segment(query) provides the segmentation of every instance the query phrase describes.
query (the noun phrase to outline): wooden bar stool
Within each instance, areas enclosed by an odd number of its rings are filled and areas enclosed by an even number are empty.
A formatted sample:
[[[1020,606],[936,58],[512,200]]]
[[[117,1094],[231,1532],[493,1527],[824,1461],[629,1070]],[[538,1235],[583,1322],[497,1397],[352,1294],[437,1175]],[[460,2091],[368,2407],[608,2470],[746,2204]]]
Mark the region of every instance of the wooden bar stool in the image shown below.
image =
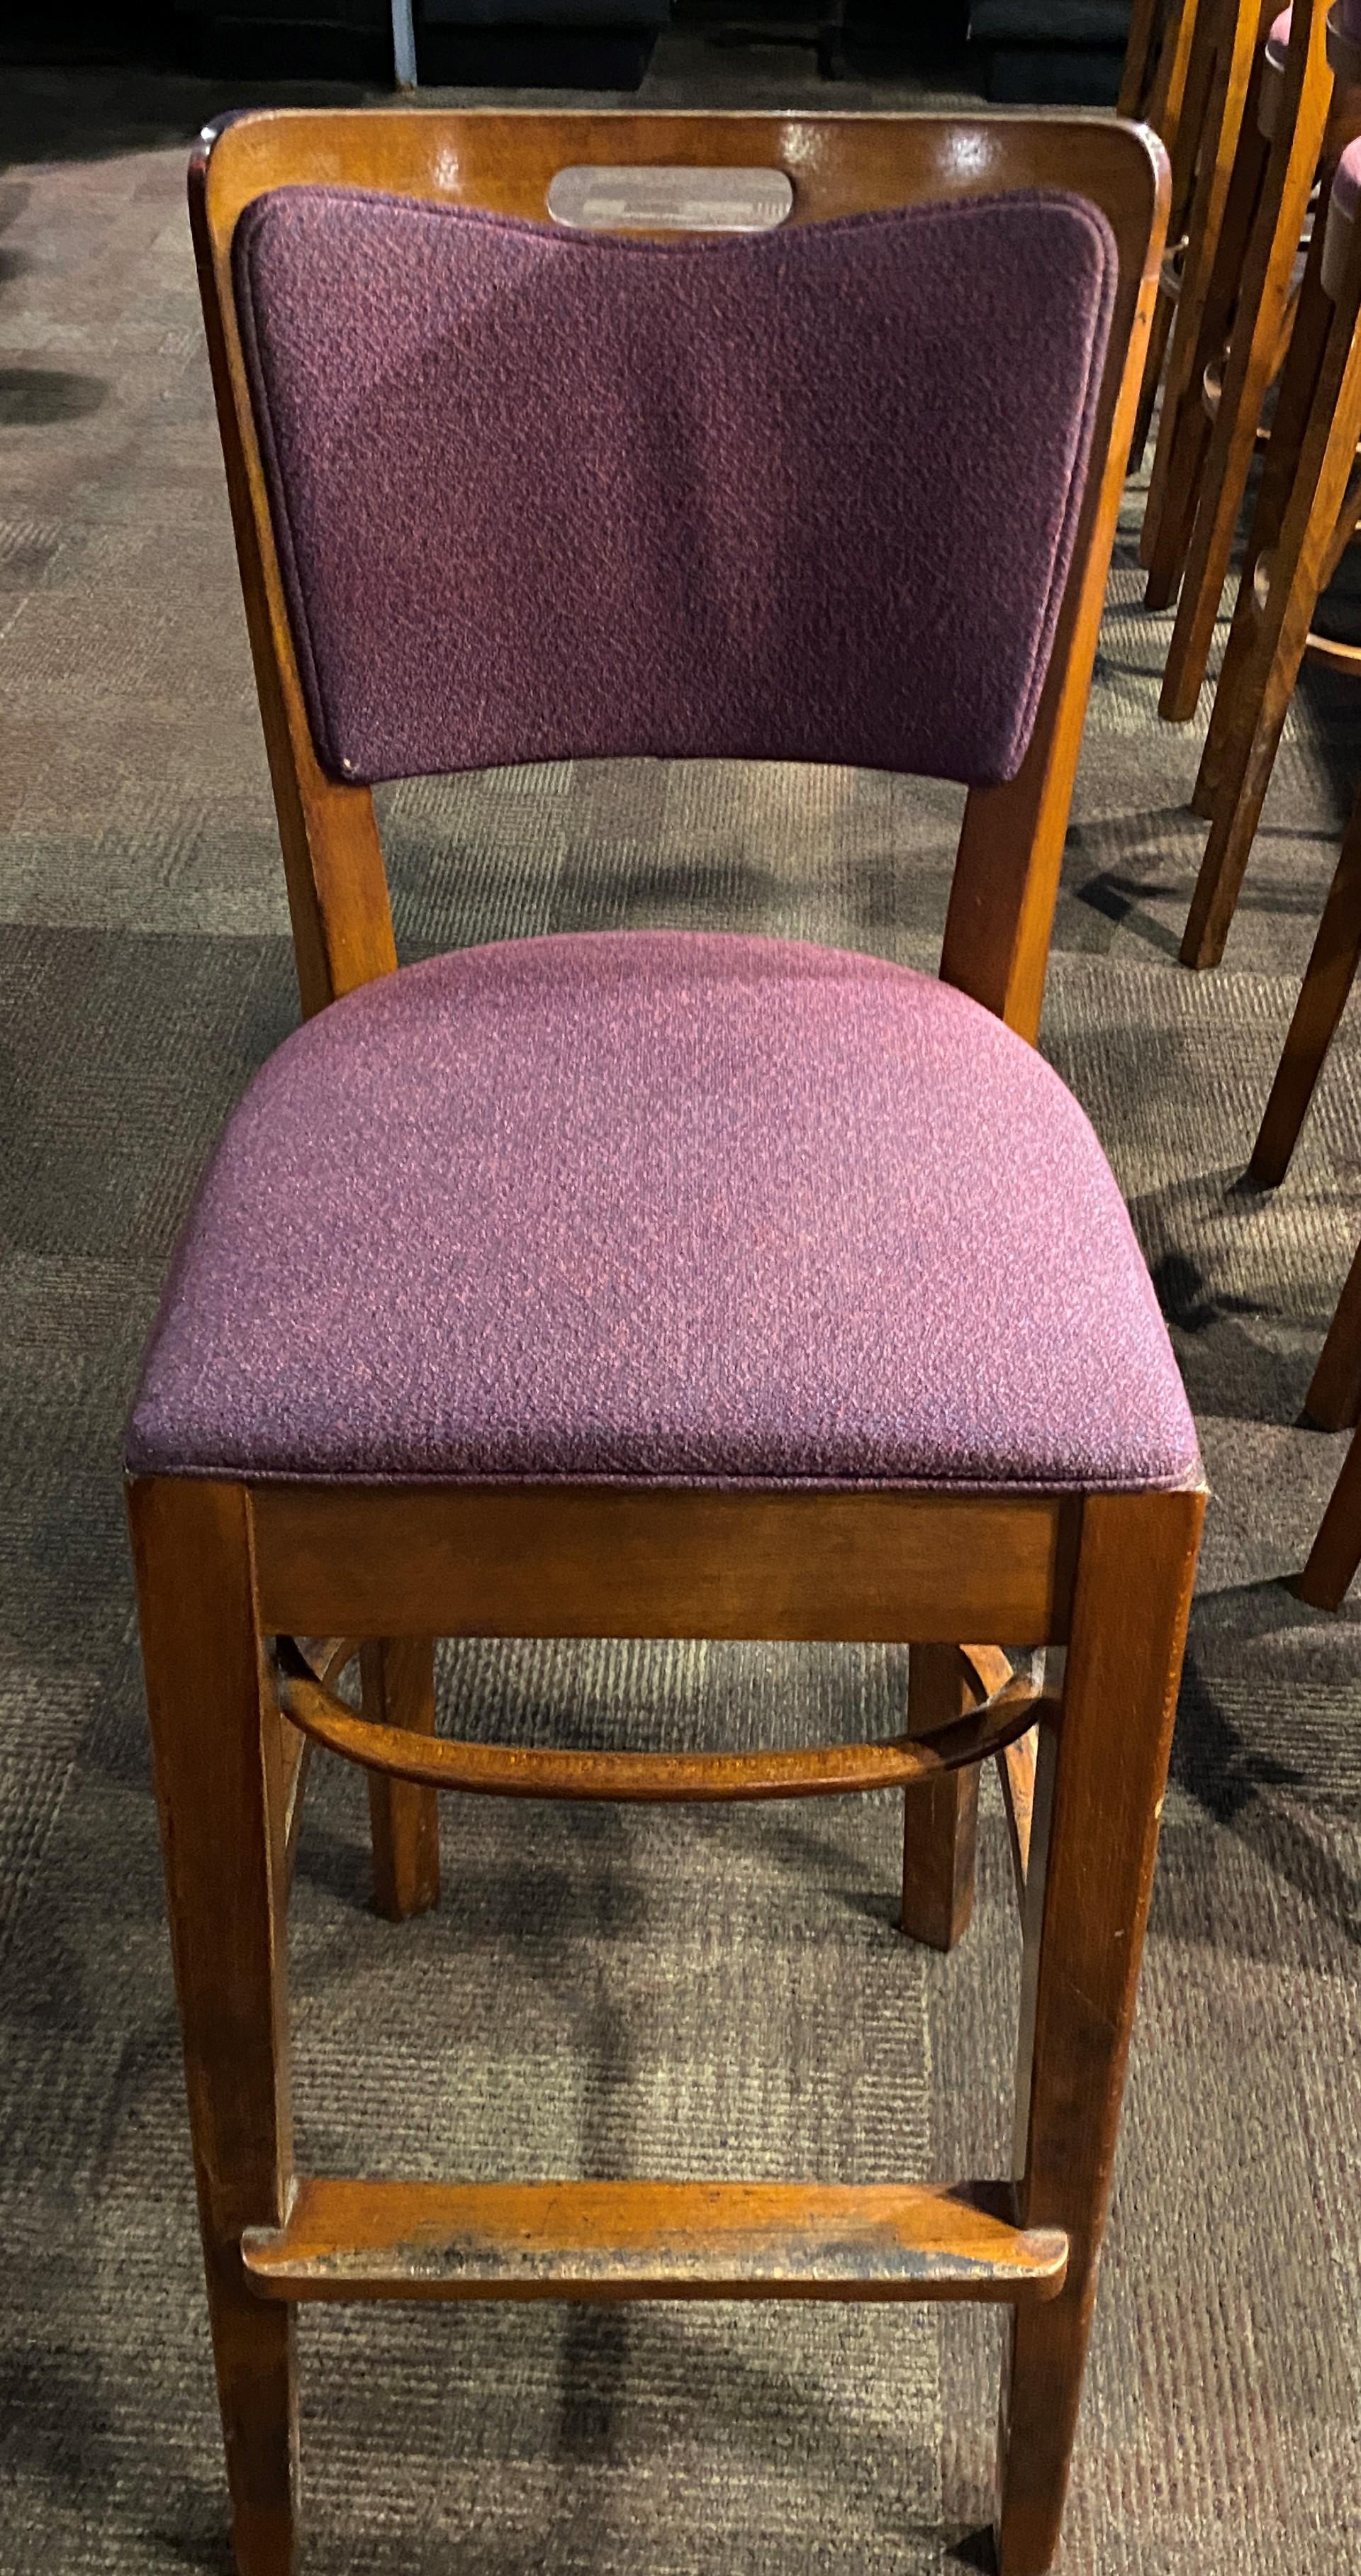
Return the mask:
[[[480,112],[247,114],[195,157],[190,201],[242,576],[308,1018],[261,1071],[229,1123],[181,1239],[129,1430],[130,1514],[213,2337],[239,2576],[287,2576],[296,2554],[294,2310],[310,2299],[964,2298],[1010,2309],[996,2523],[1003,2576],[1040,2576],[1058,2546],[1205,1488],[1184,1393],[1129,1222],[1091,1127],[1033,1046],[1078,743],[1166,218],[1166,160],[1140,130],[1086,119]],[[359,1762],[386,1790],[398,1878],[430,1893],[436,1793],[670,1802],[901,1788],[940,1938],[957,1930],[969,1857],[948,1783],[999,1757],[1024,1895],[1016,2176],[982,2183],[404,2182],[295,2174],[289,2132],[284,1922],[305,1747]],[[480,948],[397,971],[370,788],[377,780],[527,760],[701,753],[915,769],[968,787],[939,979],[811,946],[679,932],[579,934]],[[717,1756],[448,1741],[435,1731],[428,1640],[446,1635],[912,1640],[911,1707],[892,1741]],[[1014,1676],[996,1638],[1046,1650],[1040,1690]],[[335,1695],[358,1641],[366,1664],[362,1714]]]
[[[1161,427],[1150,492],[1144,558],[1150,568],[1145,602],[1160,610],[1180,594],[1159,703],[1164,719],[1182,722],[1194,714],[1208,658],[1237,520],[1268,389],[1280,365],[1288,333],[1296,257],[1323,146],[1332,82],[1325,45],[1326,0],[1302,0],[1258,51],[1252,117],[1244,119],[1223,222],[1198,318],[1188,312],[1182,367]]]
[[[1361,434],[1361,269],[1356,211],[1361,184],[1361,140],[1343,151],[1306,269],[1295,332],[1282,380],[1272,438],[1249,533],[1243,572],[1193,802],[1211,823],[1182,946],[1183,962],[1197,968],[1218,964],[1237,903],[1286,716],[1306,650],[1352,675],[1361,672],[1361,651],[1312,632],[1316,606],[1358,521],[1357,447]]]

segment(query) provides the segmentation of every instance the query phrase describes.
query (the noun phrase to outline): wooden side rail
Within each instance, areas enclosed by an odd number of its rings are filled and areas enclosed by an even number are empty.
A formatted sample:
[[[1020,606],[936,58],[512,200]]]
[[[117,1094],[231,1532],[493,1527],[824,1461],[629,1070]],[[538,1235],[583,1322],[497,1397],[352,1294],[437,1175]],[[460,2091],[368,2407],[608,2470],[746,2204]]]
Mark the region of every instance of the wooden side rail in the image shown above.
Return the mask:
[[[290,1636],[275,1640],[281,1712],[302,1734],[370,1770],[430,1787],[493,1795],[636,1802],[707,1802],[840,1794],[921,1783],[997,1754],[1037,1722],[1037,1695],[1029,1680],[1012,1679],[981,1706],[929,1735],[864,1743],[729,1754],[639,1754],[514,1747],[440,1738],[366,1721],[333,1696]]]
[[[1014,2303],[1053,2298],[1064,2284],[1069,2241],[1058,2228],[1018,2228],[1009,2184],[827,2186],[818,2184],[642,2181],[458,2184],[320,2178],[300,2181],[285,2225],[245,2232],[241,2252],[251,2288],[271,2300],[781,2298],[859,2300],[950,2299]]]

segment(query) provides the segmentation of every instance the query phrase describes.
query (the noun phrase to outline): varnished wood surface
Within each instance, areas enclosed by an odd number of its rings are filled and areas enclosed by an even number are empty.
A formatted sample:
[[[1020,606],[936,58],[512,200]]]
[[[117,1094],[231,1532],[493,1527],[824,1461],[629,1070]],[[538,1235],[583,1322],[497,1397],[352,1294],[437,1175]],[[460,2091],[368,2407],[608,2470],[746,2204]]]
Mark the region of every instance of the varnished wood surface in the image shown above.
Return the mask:
[[[780,168],[794,184],[793,222],[820,221],[870,209],[1038,186],[1076,190],[1101,204],[1118,231],[1140,208],[1146,225],[1161,155],[1144,129],[1110,120],[1059,114],[1020,117],[993,113],[753,112],[743,110],[295,109],[252,111],[222,130],[205,153],[208,217],[216,244],[226,246],[243,207],[271,188],[294,184],[364,187],[546,221],[548,184],[560,169],[581,164]]]
[[[250,2231],[243,2244],[244,2266],[257,2295],[278,2299],[563,2299],[609,2301],[644,2298],[1024,2301],[1053,2297],[1062,2286],[1067,2248],[1060,2229],[1016,2227],[1010,2185],[1000,2184],[830,2186],[813,2183],[639,2181],[460,2184],[305,2178],[280,2229]]]
[[[1006,1810],[1013,1867],[1019,1898],[1024,1905],[1035,1800],[1039,1726],[1020,1736],[998,1756],[998,1767]]]
[[[282,2223],[292,2178],[292,2148],[282,1900],[286,1877],[270,1812],[266,1731],[278,1732],[263,1693],[247,1499],[241,1489],[187,1481],[135,1485],[130,1506],[146,1686],[210,2318],[239,2576],[292,2576],[297,2415],[293,2322],[289,2309],[265,2310],[244,2287],[238,2250],[243,2229]]]
[[[1257,110],[1262,78],[1259,0],[1206,0],[1194,30],[1193,69],[1204,100],[1200,134],[1182,137],[1174,154],[1172,238],[1184,223],[1185,239],[1174,283],[1165,273],[1159,308],[1174,315],[1163,405],[1141,537],[1141,559],[1150,567],[1149,605],[1167,604],[1180,576],[1190,519],[1183,480],[1197,471],[1207,434],[1199,413],[1199,387],[1207,348],[1219,346],[1231,311],[1251,214],[1255,207],[1267,156],[1259,131]],[[1141,412],[1150,418],[1156,386],[1146,376]]]
[[[967,1495],[887,1490],[858,1492],[528,1486],[339,1487],[277,1484],[252,1490],[263,1625],[275,1634],[674,1637],[936,1642],[992,1633],[1041,1643],[1062,1641],[1082,1503],[1041,1496]]]
[[[439,1803],[432,1790],[370,1770],[368,1777],[373,1863],[373,1891],[376,1910],[394,1922],[404,1920],[437,1905],[440,1889]],[[363,1721],[389,1730],[433,1738],[436,1722],[434,1644],[430,1638],[392,1638],[367,1641],[361,1652]],[[318,1674],[324,1689],[327,1676]]]
[[[1038,2311],[1015,2316],[1003,2411],[997,2529],[1000,2576],[1044,2576],[1057,2547],[1103,2234],[1204,1501],[1200,1494],[1093,1496],[1087,1506],[1060,1721],[1041,1728],[1025,1900],[1016,2138],[1021,2214],[1028,2225],[1061,2224],[1070,2237],[1070,2261],[1063,2291],[1038,2325]]]
[[[807,1797],[937,1782],[942,1776],[995,1754],[1034,1721],[1036,1698],[1027,1681],[1016,1681],[980,1707],[966,1701],[953,1717],[942,1717],[930,1736],[911,1734],[887,1741],[737,1753],[665,1754],[506,1746],[434,1737],[433,1710],[419,1732],[354,1714],[315,1680],[291,1637],[278,1639],[280,1691],[292,1725],[334,1753],[396,1781],[486,1795],[619,1802],[683,1803]]]
[[[974,1904],[979,1774],[975,1766],[930,1780],[905,1792],[900,1927],[905,1935],[944,1952],[954,1947],[968,1927]],[[958,1726],[981,1701],[1006,1688],[1012,1675],[1004,1657],[997,1653],[994,1677],[984,1680],[992,1649],[959,1650],[948,1646],[913,1644],[909,1662],[908,1734],[925,1739],[944,1727]]]
[[[1300,292],[1298,314],[1278,398],[1268,457],[1254,509],[1244,566],[1194,801],[1212,817],[1182,944],[1182,962],[1199,968],[1219,963],[1236,906],[1319,597],[1355,524],[1356,450],[1361,431],[1361,242],[1353,238],[1334,296],[1322,283],[1323,228],[1316,227]]]
[[[1325,43],[1326,0],[1300,0],[1294,12],[1281,82],[1276,129],[1269,144],[1257,213],[1247,247],[1228,345],[1222,392],[1203,469],[1159,705],[1166,721],[1186,722],[1195,714],[1262,412],[1286,327],[1295,261],[1325,139],[1332,84]]]

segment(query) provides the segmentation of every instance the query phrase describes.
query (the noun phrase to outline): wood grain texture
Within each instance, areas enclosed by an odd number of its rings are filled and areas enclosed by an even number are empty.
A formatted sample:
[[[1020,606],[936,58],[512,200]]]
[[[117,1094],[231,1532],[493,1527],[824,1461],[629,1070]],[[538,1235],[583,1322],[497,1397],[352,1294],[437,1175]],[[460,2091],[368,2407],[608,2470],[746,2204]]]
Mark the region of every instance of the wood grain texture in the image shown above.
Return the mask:
[[[1087,1502],[1060,1718],[1041,1729],[1026,1898],[1017,2092],[1017,2155],[1021,2212],[1027,2224],[1061,2227],[1070,2239],[1069,2274],[1041,2329],[1018,2315],[1013,2324],[1001,2430],[997,2542],[1001,2576],[1044,2576],[1057,2548],[1112,2172],[1122,2092],[1204,1501],[1204,1494],[1094,1496]]]
[[[1006,1811],[1014,1874],[1019,1898],[1024,1908],[1035,1804],[1039,1733],[1038,1725],[1015,1740],[998,1755],[998,1768]]]
[[[1167,604],[1180,577],[1194,491],[1184,493],[1189,451],[1204,445],[1201,382],[1206,360],[1221,348],[1241,274],[1242,258],[1266,167],[1267,149],[1259,128],[1259,98],[1264,69],[1259,0],[1233,0],[1233,6],[1205,6],[1196,21],[1190,77],[1202,102],[1198,132],[1189,116],[1179,128],[1173,150],[1171,236],[1184,238],[1175,271],[1165,262],[1159,308],[1174,314],[1163,403],[1141,536],[1141,558],[1150,568],[1149,604]],[[1156,386],[1146,372],[1140,415],[1150,419]]]
[[[1182,962],[1199,968],[1219,963],[1231,924],[1319,598],[1356,523],[1356,451],[1361,432],[1361,241],[1353,240],[1336,297],[1322,285],[1322,226],[1317,226],[1307,261],[1297,315],[1205,751],[1197,801],[1210,801],[1213,815],[1182,944]]]
[[[629,2299],[1044,2300],[1062,2287],[1067,2248],[1060,2230],[1017,2228],[1009,2184],[831,2186],[811,2183],[633,2181],[461,2184],[305,2179],[281,2228],[249,2231],[242,2252],[252,2286],[263,2299]]]
[[[373,1859],[374,1907],[390,1920],[401,1921],[436,1906],[440,1890],[439,1807],[434,1790],[370,1771],[368,1781]],[[434,1644],[430,1638],[392,1638],[368,1641],[361,1650],[363,1723],[433,1738],[436,1724]]]
[[[920,1742],[910,1735],[884,1741],[725,1754],[621,1753],[501,1745],[433,1737],[433,1724],[412,1732],[356,1715],[317,1683],[291,1638],[277,1639],[279,1687],[291,1724],[334,1753],[391,1780],[484,1795],[637,1803],[727,1802],[846,1794],[920,1782],[930,1786],[965,1765],[978,1765],[1032,1723],[1037,1702],[1027,1680],[1018,1680],[983,1706],[963,1694],[963,1710]]]
[[[946,1642],[987,1633],[1058,1643],[1066,1634],[1072,1556],[1082,1499],[920,1492],[562,1486],[314,1486],[271,1484],[252,1488],[263,1626],[274,1634],[674,1637]]]
[[[281,2224],[288,2201],[292,2158],[277,1809],[278,1734],[262,1688],[247,1500],[241,1489],[192,1480],[135,1485],[130,1503],[146,1685],[211,2324],[239,2576],[290,2576],[295,2540],[296,2386],[290,2311],[263,2309],[244,2285],[239,2247],[244,2228]]]

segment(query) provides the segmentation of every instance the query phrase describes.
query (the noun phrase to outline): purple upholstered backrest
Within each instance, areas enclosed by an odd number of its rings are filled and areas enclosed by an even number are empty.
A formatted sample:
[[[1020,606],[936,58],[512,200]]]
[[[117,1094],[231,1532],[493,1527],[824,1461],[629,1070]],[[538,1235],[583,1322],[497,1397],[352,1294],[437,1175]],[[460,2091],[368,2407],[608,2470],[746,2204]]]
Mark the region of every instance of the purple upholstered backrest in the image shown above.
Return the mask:
[[[628,242],[348,189],[298,186],[260,197],[241,216],[234,242],[236,294],[300,665],[319,756],[331,775],[361,781],[559,757],[639,753],[831,760],[994,784],[1015,774],[1029,740],[1073,543],[1113,303],[1117,252],[1106,220],[1086,201],[1052,192],[926,205],[718,242]]]

